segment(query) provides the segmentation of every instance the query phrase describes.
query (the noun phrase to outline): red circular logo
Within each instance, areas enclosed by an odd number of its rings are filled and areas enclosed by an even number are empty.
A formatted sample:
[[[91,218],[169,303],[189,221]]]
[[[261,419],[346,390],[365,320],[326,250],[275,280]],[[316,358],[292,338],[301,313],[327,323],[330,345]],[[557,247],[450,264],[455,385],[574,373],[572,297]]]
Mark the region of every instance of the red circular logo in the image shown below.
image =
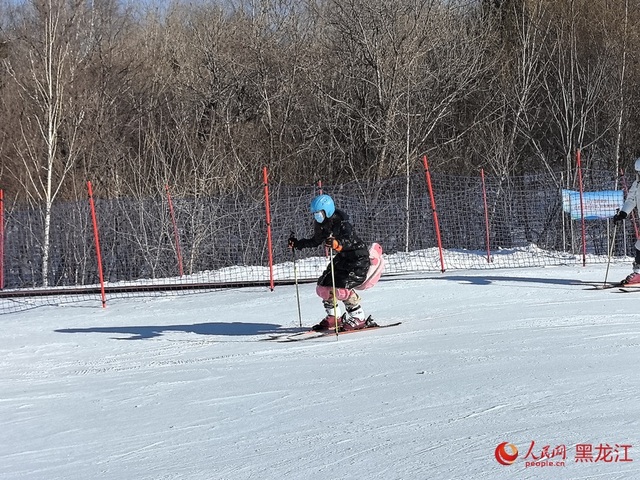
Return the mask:
[[[513,444],[507,442],[503,442],[496,447],[495,452],[495,457],[497,461],[501,464],[506,466],[510,465],[514,463],[518,455],[518,451],[517,447]]]

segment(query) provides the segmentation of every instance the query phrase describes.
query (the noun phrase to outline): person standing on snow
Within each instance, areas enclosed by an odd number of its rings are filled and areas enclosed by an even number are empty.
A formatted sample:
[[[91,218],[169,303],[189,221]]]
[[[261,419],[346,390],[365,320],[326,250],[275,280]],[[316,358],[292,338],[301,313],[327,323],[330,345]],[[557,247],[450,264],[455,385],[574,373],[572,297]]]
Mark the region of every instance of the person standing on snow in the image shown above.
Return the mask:
[[[316,293],[322,298],[326,316],[320,323],[312,327],[316,331],[335,329],[337,321],[339,330],[355,330],[376,325],[370,317],[366,317],[360,303],[361,298],[353,289],[365,281],[370,265],[369,252],[367,246],[357,235],[345,212],[336,208],[333,199],[328,195],[324,194],[316,197],[311,201],[310,210],[314,217],[314,232],[312,237],[307,239],[298,239],[292,235],[288,240],[289,249],[297,249],[312,248],[324,244],[336,252],[333,258],[333,267],[335,283],[336,305],[338,300],[343,302],[346,310],[342,316],[339,305],[334,308],[332,271],[330,264],[317,281]]]
[[[640,192],[638,192],[640,180],[640,156],[635,161],[636,178],[629,190],[627,196],[622,208],[613,216],[613,221],[617,223],[623,220],[637,207],[640,212]],[[626,277],[621,283],[623,285],[640,284],[640,239],[638,239],[635,244],[635,255],[633,265],[633,272]]]

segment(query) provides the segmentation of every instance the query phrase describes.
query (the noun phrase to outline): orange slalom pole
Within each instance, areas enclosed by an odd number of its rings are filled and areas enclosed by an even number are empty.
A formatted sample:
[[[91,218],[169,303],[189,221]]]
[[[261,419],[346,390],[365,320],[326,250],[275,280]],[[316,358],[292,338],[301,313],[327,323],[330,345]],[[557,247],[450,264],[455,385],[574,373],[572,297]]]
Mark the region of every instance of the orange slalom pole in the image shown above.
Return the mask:
[[[485,170],[481,169],[481,178],[482,182],[483,198],[485,217],[486,242],[487,255],[487,259],[488,263],[491,263],[490,244],[490,226],[488,210],[486,188],[484,171]]]
[[[268,174],[266,165],[263,169],[264,193],[265,197],[266,221],[267,227],[267,232],[268,254],[269,259],[270,281],[270,288],[272,292],[274,289],[273,260],[272,238],[271,227],[270,203],[269,200]]]
[[[586,228],[584,210],[583,185],[582,174],[581,157],[581,153],[580,149],[577,150],[576,159],[578,172],[579,182],[580,203],[581,213],[581,224],[582,238],[583,260],[583,266],[586,266]]]
[[[3,191],[4,190],[0,189],[0,290],[4,289],[4,204]]]
[[[101,294],[102,304],[103,308],[106,308],[106,299],[104,281],[100,246],[99,239],[97,220],[94,201],[93,196],[92,185],[90,181],[87,181],[88,191],[89,198],[92,218],[94,237],[96,250],[98,269],[99,277],[101,288]]]
[[[428,163],[427,157],[425,154],[423,158],[423,163],[425,171],[425,175],[429,191],[433,215],[435,232],[438,245],[441,267],[441,272],[444,273],[445,271],[443,252],[438,218],[435,200]]]
[[[169,185],[166,185],[167,196],[168,200],[168,204],[171,218],[173,226],[174,234],[176,249],[176,253],[178,265],[179,276],[182,277],[183,275],[183,265],[181,251],[180,247],[179,234],[175,217],[172,199],[170,192]]]

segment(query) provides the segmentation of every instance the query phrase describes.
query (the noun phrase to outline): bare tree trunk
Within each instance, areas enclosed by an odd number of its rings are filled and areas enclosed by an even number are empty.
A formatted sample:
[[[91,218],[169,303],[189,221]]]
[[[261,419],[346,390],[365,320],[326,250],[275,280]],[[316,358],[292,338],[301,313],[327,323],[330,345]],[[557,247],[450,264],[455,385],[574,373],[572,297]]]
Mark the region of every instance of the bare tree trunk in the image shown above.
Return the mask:
[[[85,113],[79,112],[72,120],[66,110],[69,103],[67,87],[73,85],[76,71],[85,59],[86,52],[76,45],[79,26],[75,22],[83,11],[80,0],[70,5],[58,0],[49,0],[43,4],[34,1],[31,6],[35,13],[32,18],[26,9],[20,29],[25,44],[31,46],[24,56],[29,59],[25,70],[21,70],[23,59],[15,57],[4,61],[7,71],[18,85],[22,96],[29,106],[30,115],[20,120],[24,149],[20,151],[24,168],[23,184],[28,195],[43,204],[44,212],[43,224],[41,273],[43,286],[49,286],[50,244],[52,207],[69,172],[77,160],[76,137]],[[63,121],[69,126],[61,139]],[[64,152],[59,151],[60,144],[64,144]],[[38,148],[43,142],[44,153]]]
[[[626,80],[627,56],[627,40],[629,16],[629,9],[628,0],[625,0],[624,12],[622,48],[620,71],[620,78],[618,94],[619,108],[617,120],[614,156],[614,166],[616,174],[615,188],[617,189],[619,179],[618,174],[620,171],[620,154],[623,129],[623,122],[626,106],[625,86]]]

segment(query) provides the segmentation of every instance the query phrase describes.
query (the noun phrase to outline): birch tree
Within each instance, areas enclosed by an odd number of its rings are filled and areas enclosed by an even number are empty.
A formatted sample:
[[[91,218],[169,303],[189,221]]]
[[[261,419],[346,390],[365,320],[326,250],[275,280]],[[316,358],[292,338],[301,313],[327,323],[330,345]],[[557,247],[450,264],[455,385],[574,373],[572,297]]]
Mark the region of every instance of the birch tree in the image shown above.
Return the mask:
[[[15,173],[31,201],[43,206],[43,227],[41,243],[42,255],[41,273],[43,286],[49,285],[50,239],[52,205],[59,194],[66,178],[78,158],[77,137],[84,120],[85,111],[72,111],[74,99],[71,91],[77,75],[86,59],[91,48],[91,12],[88,5],[82,1],[47,0],[43,2],[32,0],[17,6],[15,32],[10,53],[3,62],[16,86],[23,107],[18,126],[20,133],[15,149],[23,167],[21,171]]]

